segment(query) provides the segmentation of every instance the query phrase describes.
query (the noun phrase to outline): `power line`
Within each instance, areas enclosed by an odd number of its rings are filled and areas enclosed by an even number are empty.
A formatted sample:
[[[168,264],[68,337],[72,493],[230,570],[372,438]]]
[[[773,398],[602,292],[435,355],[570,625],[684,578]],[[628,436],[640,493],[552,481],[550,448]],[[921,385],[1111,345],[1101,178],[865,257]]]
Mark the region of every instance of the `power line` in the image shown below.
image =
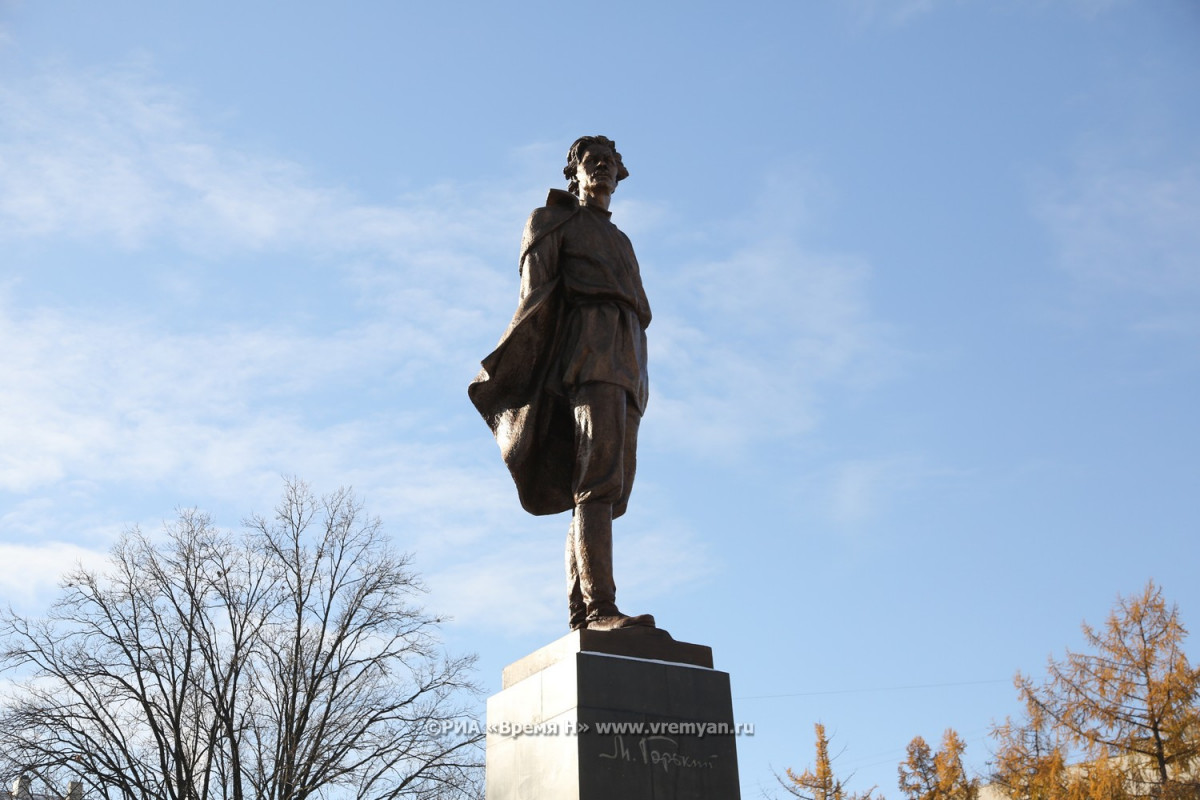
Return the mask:
[[[830,690],[796,693],[736,697],[735,700],[772,699],[814,696],[878,692],[885,692],[954,687],[1011,683],[1011,679],[988,680],[923,684],[883,687],[877,687]]]

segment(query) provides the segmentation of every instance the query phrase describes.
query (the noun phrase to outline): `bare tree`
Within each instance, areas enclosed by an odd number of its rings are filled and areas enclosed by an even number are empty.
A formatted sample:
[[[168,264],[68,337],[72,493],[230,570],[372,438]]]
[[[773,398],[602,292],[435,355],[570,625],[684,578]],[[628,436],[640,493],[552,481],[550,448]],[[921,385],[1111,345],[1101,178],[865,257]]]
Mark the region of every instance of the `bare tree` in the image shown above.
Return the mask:
[[[21,681],[0,710],[0,752],[11,765],[36,774],[53,786],[80,779],[91,796],[145,800],[303,800],[310,797],[371,799],[472,797],[478,792],[479,739],[466,705],[477,690],[470,680],[473,659],[445,656],[436,637],[440,620],[413,603],[422,588],[406,557],[391,550],[378,519],[368,517],[351,493],[343,489],[319,501],[302,482],[290,481],[272,517],[253,517],[240,535],[218,529],[201,513],[185,510],[158,541],[132,529],[115,545],[107,572],[74,569],[63,580],[64,593],[42,620],[7,612],[2,619],[0,664]]]

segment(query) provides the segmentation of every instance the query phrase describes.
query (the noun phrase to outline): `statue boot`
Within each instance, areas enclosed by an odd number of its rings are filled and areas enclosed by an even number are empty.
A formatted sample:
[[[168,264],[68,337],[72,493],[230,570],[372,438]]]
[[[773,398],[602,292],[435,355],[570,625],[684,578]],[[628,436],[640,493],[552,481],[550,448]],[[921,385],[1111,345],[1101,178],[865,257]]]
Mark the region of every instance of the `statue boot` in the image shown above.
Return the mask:
[[[655,627],[654,617],[647,614],[632,616],[620,613],[615,602],[616,587],[613,575],[612,518],[611,504],[585,503],[576,507],[572,522],[575,545],[574,569],[577,576],[579,596],[586,614],[582,627],[592,630],[614,630],[629,627]],[[577,612],[577,606],[571,606],[573,628]],[[570,580],[571,568],[569,561],[568,574]],[[569,604],[575,599],[569,595]]]

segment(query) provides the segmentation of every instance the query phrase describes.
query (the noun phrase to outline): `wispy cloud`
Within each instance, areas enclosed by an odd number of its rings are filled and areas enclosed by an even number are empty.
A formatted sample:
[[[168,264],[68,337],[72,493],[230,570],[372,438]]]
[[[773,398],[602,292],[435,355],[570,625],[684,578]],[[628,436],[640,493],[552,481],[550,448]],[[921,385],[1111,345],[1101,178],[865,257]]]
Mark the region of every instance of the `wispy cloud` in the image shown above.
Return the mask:
[[[499,612],[514,625],[539,625],[562,611],[559,547],[545,548],[541,527],[529,525],[483,425],[464,402],[465,384],[506,323],[516,296],[515,251],[530,192],[500,186],[443,184],[384,202],[365,202],[343,187],[322,186],[299,164],[230,143],[189,110],[186,98],[133,69],[88,76],[61,71],[0,92],[0,241],[50,253],[55,242],[74,239],[112,260],[127,252],[155,262],[249,263],[283,254],[296,265],[321,265],[297,292],[351,298],[315,330],[283,306],[265,317],[180,326],[169,315],[110,308],[100,303],[21,302],[43,263],[35,259],[0,292],[0,372],[0,489],[28,513],[41,502],[75,509],[73,519],[22,514],[0,518],[1,540],[51,541],[171,515],[169,508],[127,510],[108,528],[94,520],[95,499],[124,485],[157,487],[180,505],[217,503],[244,513],[271,507],[282,474],[299,474],[319,488],[352,484],[417,554],[434,587],[463,624],[492,625]],[[829,393],[877,379],[889,348],[886,328],[873,318],[865,295],[871,269],[853,254],[820,252],[805,246],[793,193],[791,202],[768,197],[761,212],[707,238],[708,258],[685,257],[658,272],[652,343],[651,447],[718,453],[811,430]],[[702,578],[712,565],[686,529],[625,529],[656,568],[627,574],[625,585],[643,596],[671,589],[667,582]],[[213,281],[163,268],[145,305],[187,296],[192,308],[215,302]],[[622,199],[631,233],[687,239],[668,209]],[[526,599],[497,612],[494,592],[516,580],[528,589]],[[56,262],[55,268],[91,280],[88,264]],[[539,147],[514,158],[544,160]]]
[[[0,373],[0,489],[11,501],[0,521],[0,541],[22,541],[5,552],[48,588],[71,556],[98,560],[119,529],[138,522],[153,530],[171,508],[105,509],[119,518],[98,523],[96,501],[124,486],[154,487],[180,505],[222,506],[217,523],[236,528],[238,515],[271,507],[283,474],[300,474],[319,488],[353,484],[426,569],[444,607],[466,624],[494,625],[499,614],[515,626],[561,615],[560,546],[548,550],[523,513],[484,425],[469,412],[464,386],[506,322],[516,296],[515,249],[529,194],[495,186],[441,184],[383,204],[362,202],[343,189],[318,185],[302,166],[229,143],[190,112],[185,98],[132,69],[88,76],[61,71],[0,93],[0,240],[27,247],[73,239],[86,243],[90,257],[126,253],[167,264],[186,257],[211,263],[287,254],[290,259],[327,264],[304,292],[352,294],[354,311],[338,310],[315,331],[282,309],[270,317],[179,326],[167,315],[111,308],[83,297],[58,306],[51,291],[33,305],[21,303],[48,258],[73,280],[95,280],[89,264],[64,262],[52,246],[0,287]],[[213,302],[213,282],[165,268],[145,305],[184,296],[194,308]],[[526,599],[496,610],[496,592],[516,582]],[[697,547],[673,574],[699,574]],[[92,545],[60,545],[62,535]]]
[[[1121,6],[1129,5],[1130,0],[1071,0],[1070,5],[1083,15],[1089,18],[1096,17],[1114,10]]]
[[[938,5],[944,5],[946,0],[854,0],[850,5],[860,21],[867,24],[882,22],[890,24],[903,24],[917,17],[932,13]]]
[[[949,6],[961,6],[973,4],[972,0],[853,0],[849,5],[860,22],[870,24],[904,25],[918,18],[932,14]],[[1129,4],[1129,0],[1069,0],[1065,5],[1085,18],[1094,18]],[[1055,3],[1044,0],[1028,0],[1028,5],[1054,6]],[[974,3],[983,6],[987,3]]]
[[[566,614],[564,570],[559,548],[541,546],[536,542],[525,540],[468,554],[468,558],[428,575],[430,586],[443,597],[443,606],[455,622],[464,626],[505,630],[517,635],[560,629]]]
[[[311,262],[332,262],[353,273],[371,299],[403,304],[406,310],[424,310],[436,296],[436,308],[460,313],[445,329],[461,331],[461,314],[476,310],[497,292],[491,260],[512,261],[512,219],[527,213],[522,192],[496,186],[442,184],[383,203],[362,201],[345,188],[320,184],[298,163],[228,142],[189,109],[185,98],[149,78],[144,68],[130,68],[88,75],[59,70],[0,90],[0,241],[23,242],[85,241],[91,246],[166,253],[175,248],[194,257],[225,260],[232,254],[289,253]]]
[[[350,248],[372,247],[394,253],[432,242],[445,242],[447,225],[458,238],[479,239],[480,218],[442,218],[428,195],[420,208],[362,205],[341,189],[316,184],[299,164],[228,143],[188,111],[185,97],[151,80],[144,69],[130,67],[90,76],[60,70],[0,91],[0,131],[6,157],[0,163],[0,232],[8,236],[110,236],[126,248],[144,245],[153,237],[167,237],[197,249],[288,248],[303,245]]]
[[[871,267],[852,253],[825,252],[806,247],[799,219],[803,219],[802,199],[761,204],[774,210],[750,223],[745,221],[728,240],[712,242],[710,249],[727,251],[725,257],[682,265],[669,277],[666,302],[660,302],[651,337],[654,424],[649,427],[678,447],[714,454],[728,454],[755,440],[782,440],[812,430],[830,393],[876,382],[899,362],[889,327],[874,316],[867,298]]]
[[[7,345],[0,352],[0,368],[7,378],[0,390],[0,405],[5,409],[0,424],[0,488],[20,493],[77,475],[103,476],[107,480],[163,480],[198,467],[222,475],[233,469],[263,468],[265,455],[295,438],[306,421],[303,406],[295,398],[318,394],[331,384],[352,392],[372,370],[398,357],[388,331],[376,328],[357,329],[342,336],[322,337],[266,328],[247,328],[197,334],[170,333],[135,322],[69,316],[47,308],[24,313],[0,303],[0,331]]]
[[[1147,331],[1196,333],[1200,322],[1196,312],[1200,291],[1200,190],[1200,164],[1190,162],[1144,167],[1129,166],[1116,158],[1093,154],[1079,163],[1074,173],[1039,185],[1035,211],[1053,236],[1060,266],[1071,276],[1078,292],[1076,299],[1084,310],[1101,307],[1134,328]]]
[[[854,459],[835,465],[831,477],[829,514],[833,520],[843,526],[854,526],[876,518],[901,500],[907,494],[935,479],[944,479],[952,474],[949,470],[933,468],[924,457],[913,455],[892,455],[872,458]]]
[[[442,562],[428,577],[433,590],[453,588],[445,597],[443,606],[459,625],[508,630],[517,635],[557,630],[567,621],[563,547],[567,528],[567,517],[534,521],[527,517],[511,517],[492,508],[492,536],[506,540],[459,550],[457,559]],[[681,523],[655,524],[652,530],[626,517],[617,523],[616,570],[620,597],[652,601],[703,579],[717,569],[703,545],[697,541],[694,533]],[[621,608],[630,613],[642,613],[624,601]],[[643,522],[650,516],[643,507],[637,515]]]
[[[0,564],[5,565],[0,571],[0,596],[5,604],[25,613],[39,606],[58,584],[62,575],[76,566],[81,565],[94,568],[102,566],[105,557],[94,551],[69,543],[55,542],[34,546],[0,542]]]
[[[185,475],[238,482],[235,473],[275,472],[303,449],[380,447],[379,427],[415,426],[426,410],[405,398],[412,388],[465,384],[486,343],[491,344],[514,291],[502,291],[491,249],[502,249],[508,265],[512,248],[500,231],[513,196],[494,190],[482,204],[463,201],[480,188],[442,186],[383,205],[360,202],[341,189],[319,186],[299,165],[229,144],[190,113],[183,97],[149,79],[140,68],[86,75],[59,70],[0,92],[0,240],[18,246],[75,238],[87,241],[90,260],[107,252],[140,251],[143,257],[171,265],[182,253],[250,259],[265,251],[336,265],[335,272],[318,272],[305,291],[312,296],[353,293],[361,311],[325,319],[317,333],[282,306],[271,317],[183,329],[150,310],[168,296],[192,295],[195,307],[220,303],[209,284],[164,266],[157,285],[164,295],[143,297],[141,315],[77,300],[70,306],[23,307],[17,298],[46,271],[42,260],[16,265],[0,298],[0,326],[6,345],[0,356],[6,380],[0,391],[0,488],[23,493],[69,479],[169,481]],[[388,419],[328,419],[331,410],[355,405],[354,395],[393,391],[396,405]],[[106,280],[75,254],[73,262],[55,261],[53,269],[77,286]]]

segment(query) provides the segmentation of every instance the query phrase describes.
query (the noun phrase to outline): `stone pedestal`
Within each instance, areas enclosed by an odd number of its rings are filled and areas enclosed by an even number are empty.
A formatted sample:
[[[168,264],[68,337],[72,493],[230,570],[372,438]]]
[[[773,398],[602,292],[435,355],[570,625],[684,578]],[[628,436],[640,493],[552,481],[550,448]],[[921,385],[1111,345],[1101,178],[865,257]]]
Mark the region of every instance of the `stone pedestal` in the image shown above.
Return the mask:
[[[489,699],[487,706],[487,800],[740,800],[729,675],[713,669],[710,648],[675,641],[657,629],[628,629],[610,632],[576,631],[504,669],[503,690]]]

